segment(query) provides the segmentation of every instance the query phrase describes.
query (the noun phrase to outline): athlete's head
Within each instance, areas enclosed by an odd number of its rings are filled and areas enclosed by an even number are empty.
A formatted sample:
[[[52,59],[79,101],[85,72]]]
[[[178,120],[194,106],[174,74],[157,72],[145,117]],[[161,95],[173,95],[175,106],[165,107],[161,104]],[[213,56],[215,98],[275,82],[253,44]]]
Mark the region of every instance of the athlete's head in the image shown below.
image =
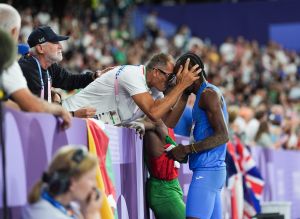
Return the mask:
[[[174,67],[174,72],[178,72],[179,69],[182,64],[183,67],[185,63],[188,58],[190,58],[189,68],[193,67],[194,65],[198,64],[199,66],[202,70],[199,74],[200,77],[201,75],[201,73],[206,80],[207,76],[206,73],[204,69],[204,65],[202,61],[199,56],[193,53],[189,52],[188,52],[179,57]]]
[[[194,65],[198,64],[200,69],[202,69],[203,70],[199,73],[200,79],[198,80],[202,81],[207,79],[207,77],[206,73],[204,69],[204,65],[202,61],[199,56],[193,53],[189,52],[188,52],[179,57],[174,67],[174,72],[178,72],[180,66],[184,66],[188,58],[190,59],[189,68],[189,69],[193,67]],[[193,90],[195,82],[191,85],[191,86],[186,89],[185,93],[186,93],[190,94]]]

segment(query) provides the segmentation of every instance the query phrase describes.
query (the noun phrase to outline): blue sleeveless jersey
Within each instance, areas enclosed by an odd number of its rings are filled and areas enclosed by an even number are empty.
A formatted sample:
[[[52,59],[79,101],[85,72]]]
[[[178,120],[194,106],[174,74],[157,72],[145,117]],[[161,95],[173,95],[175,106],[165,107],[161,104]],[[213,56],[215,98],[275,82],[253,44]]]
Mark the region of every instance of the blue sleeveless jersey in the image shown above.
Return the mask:
[[[222,101],[223,102],[222,106],[222,110],[226,126],[228,123],[228,116],[226,104],[224,99],[219,88],[207,82],[203,82],[200,87],[197,93],[195,102],[192,113],[193,120],[194,126],[193,135],[195,142],[201,141],[213,135],[214,131],[209,122],[207,115],[205,111],[198,106],[200,99],[202,93],[205,88],[209,88],[214,90],[221,95]],[[224,168],[226,166],[225,162],[226,150],[226,144],[222,144],[212,149],[201,152],[194,154],[189,154],[189,166],[191,170],[203,169],[214,169],[216,170]]]

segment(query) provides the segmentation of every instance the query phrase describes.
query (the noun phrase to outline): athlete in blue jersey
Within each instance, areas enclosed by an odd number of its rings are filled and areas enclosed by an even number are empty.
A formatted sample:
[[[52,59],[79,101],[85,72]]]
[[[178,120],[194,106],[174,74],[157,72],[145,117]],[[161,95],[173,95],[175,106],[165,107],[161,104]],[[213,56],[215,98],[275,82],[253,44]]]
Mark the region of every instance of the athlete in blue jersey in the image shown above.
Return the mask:
[[[226,173],[225,157],[226,153],[226,143],[229,139],[227,125],[228,116],[225,101],[219,88],[207,82],[203,64],[200,58],[196,55],[192,53],[187,53],[180,57],[176,63],[175,69],[182,65],[189,58],[192,65],[197,64],[203,69],[198,80],[193,83],[186,92],[191,92],[196,95],[196,99],[192,113],[194,127],[192,133],[193,137],[190,145],[182,147],[176,147],[168,153],[169,156],[178,161],[183,161],[188,155],[189,159],[189,168],[193,171],[193,175],[188,194],[186,209],[186,218],[190,219],[194,218],[209,219],[218,219],[222,218],[221,198],[220,193],[225,181]]]

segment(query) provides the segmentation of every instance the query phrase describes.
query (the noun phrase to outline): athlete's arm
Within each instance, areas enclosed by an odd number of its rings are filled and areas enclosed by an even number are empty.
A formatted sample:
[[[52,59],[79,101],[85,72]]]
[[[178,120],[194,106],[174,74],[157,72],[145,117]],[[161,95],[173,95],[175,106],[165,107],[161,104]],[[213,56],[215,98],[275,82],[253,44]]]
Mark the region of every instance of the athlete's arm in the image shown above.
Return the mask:
[[[182,147],[176,147],[169,152],[169,156],[176,160],[181,161],[190,153],[197,153],[206,150],[211,149],[227,142],[229,139],[227,126],[223,115],[221,99],[217,92],[211,89],[206,89],[201,95],[200,102],[198,103],[199,107],[205,110],[207,114],[209,122],[214,131],[213,135],[207,138],[202,141],[199,141],[193,144]]]
[[[193,145],[196,151],[198,152],[213,148],[225,143],[229,140],[228,131],[224,116],[222,110],[222,104],[221,99],[217,92],[211,89],[207,89],[202,93],[201,98],[199,103],[199,107],[205,110],[207,114],[209,122],[214,131],[213,135],[207,138],[202,141],[197,142]]]

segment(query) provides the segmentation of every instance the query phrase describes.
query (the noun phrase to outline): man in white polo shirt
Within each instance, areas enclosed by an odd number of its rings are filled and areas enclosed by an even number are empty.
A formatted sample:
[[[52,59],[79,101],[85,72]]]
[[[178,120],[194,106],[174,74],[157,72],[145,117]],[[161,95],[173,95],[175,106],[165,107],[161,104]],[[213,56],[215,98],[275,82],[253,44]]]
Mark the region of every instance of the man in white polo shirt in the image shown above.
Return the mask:
[[[150,90],[155,89],[161,92],[165,90],[169,81],[176,75],[173,73],[174,63],[173,56],[161,53],[152,57],[146,66],[141,65],[139,66],[129,65],[119,66],[106,73],[75,95],[63,101],[63,107],[70,111],[73,111],[82,107],[89,106],[95,107],[97,117],[107,123],[116,125],[119,124],[126,124],[146,114],[151,120],[156,121],[163,119],[168,127],[174,127],[175,119],[179,116],[179,111],[183,110],[186,100],[182,101],[178,101],[182,95],[183,91],[197,79],[200,71],[196,65],[188,71],[189,60],[177,73],[177,83],[173,89],[164,97],[160,99],[155,99],[157,96]]]

